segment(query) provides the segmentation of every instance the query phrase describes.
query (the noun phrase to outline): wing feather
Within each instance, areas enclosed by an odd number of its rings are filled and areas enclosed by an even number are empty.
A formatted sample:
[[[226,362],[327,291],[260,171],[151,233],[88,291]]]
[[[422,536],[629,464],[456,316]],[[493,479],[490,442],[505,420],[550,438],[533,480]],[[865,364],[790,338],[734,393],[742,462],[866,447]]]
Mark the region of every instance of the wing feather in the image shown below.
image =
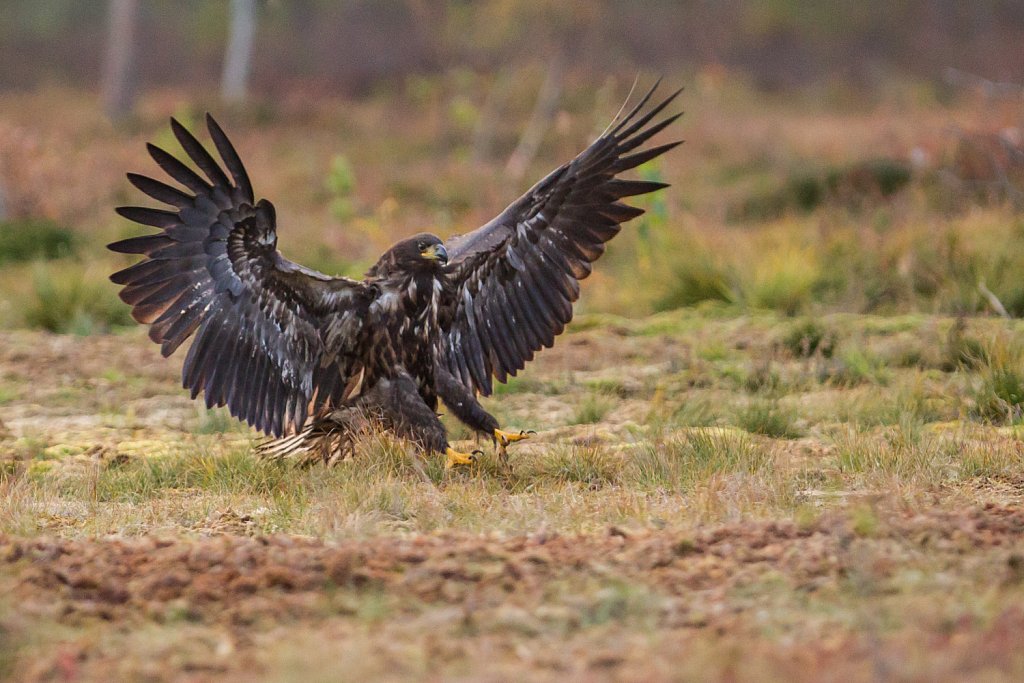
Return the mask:
[[[138,189],[155,200],[181,208],[191,206],[192,198],[185,193],[173,187],[161,182],[139,174],[128,173],[127,178]]]
[[[119,296],[133,307],[134,319],[150,325],[149,335],[166,357],[195,335],[182,367],[182,382],[194,398],[203,393],[207,406],[227,405],[232,415],[275,437],[301,430],[311,402],[315,409],[337,398],[339,366],[320,367],[324,358],[350,358],[357,328],[332,340],[338,348],[326,349],[322,332],[325,319],[348,309],[355,312],[352,320],[361,321],[368,299],[366,285],[352,280],[329,277],[285,260],[277,250],[276,216],[273,206],[265,200],[255,202],[249,178],[236,151],[218,124],[208,115],[206,125],[226,171],[187,128],[172,118],[170,126],[181,147],[206,179],[167,152],[151,144],[146,146],[156,163],[186,191],[139,174],[129,174],[129,181],[147,195],[173,208],[121,207],[116,211],[126,219],[161,230],[154,234],[122,240],[108,246],[114,252],[144,255],[146,259],[113,274],[110,279],[123,287]]]
[[[662,190],[666,183],[616,178],[618,174],[638,166],[674,148],[678,141],[643,149],[645,143],[677,119],[678,114],[655,120],[677,96],[677,91],[648,109],[656,84],[625,115],[613,121],[608,130],[572,161],[549,174],[488,224],[464,236],[451,239],[446,244],[458,293],[454,311],[447,326],[444,365],[466,386],[487,396],[493,390],[492,377],[502,382],[515,375],[542,347],[550,347],[572,317],[572,305],[580,295],[579,282],[590,274],[593,263],[604,253],[606,243],[620,231],[621,225],[644,212],[619,200]]]

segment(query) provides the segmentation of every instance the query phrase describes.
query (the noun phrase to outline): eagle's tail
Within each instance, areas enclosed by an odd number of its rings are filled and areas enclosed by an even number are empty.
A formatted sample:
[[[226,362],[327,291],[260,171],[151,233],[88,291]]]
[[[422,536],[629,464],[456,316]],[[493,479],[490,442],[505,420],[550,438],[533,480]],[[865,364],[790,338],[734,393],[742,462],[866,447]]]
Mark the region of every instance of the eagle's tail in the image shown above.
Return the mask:
[[[256,454],[260,457],[273,460],[289,460],[304,466],[320,463],[332,465],[353,456],[357,436],[366,425],[358,411],[351,408],[332,411],[312,420],[298,434],[276,439],[272,438],[259,443],[256,448]]]

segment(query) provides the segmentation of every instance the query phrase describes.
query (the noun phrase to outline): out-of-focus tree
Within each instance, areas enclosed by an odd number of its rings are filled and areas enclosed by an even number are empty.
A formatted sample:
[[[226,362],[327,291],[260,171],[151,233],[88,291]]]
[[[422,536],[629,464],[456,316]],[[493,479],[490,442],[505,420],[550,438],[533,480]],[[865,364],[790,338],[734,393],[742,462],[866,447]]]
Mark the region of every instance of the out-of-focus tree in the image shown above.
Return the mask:
[[[245,99],[247,93],[249,76],[251,69],[252,50],[256,27],[256,0],[231,0],[230,9],[229,35],[225,55],[221,83],[221,97],[228,102],[239,102]]]
[[[131,111],[135,93],[135,38],[138,19],[138,0],[109,0],[108,33],[102,83],[102,100],[105,113],[113,120],[122,119]]]
[[[7,197],[4,183],[4,179],[2,171],[2,166],[0,166],[0,221],[4,221],[8,219]]]
[[[564,57],[559,53],[555,53],[549,64],[529,121],[524,129],[517,146],[508,160],[505,169],[509,178],[518,181],[522,178],[535,157],[547,129],[556,114],[565,70]]]
[[[851,85],[865,94],[907,76],[939,82],[948,66],[996,82],[1024,82],[1024,65],[1018,48],[1024,41],[1024,3],[1020,0],[978,0],[968,3],[949,0],[865,0],[824,4],[813,0],[690,0],[589,0],[585,3],[553,0],[256,0],[259,50],[252,45],[250,84],[282,91],[295,86],[331,94],[362,95],[397,86],[409,75],[428,78],[454,68],[492,76],[504,69],[538,68],[557,52],[564,54],[569,78],[595,81],[610,73],[629,78],[637,71],[680,75],[711,66],[739,74],[761,89],[781,91],[812,85]],[[73,0],[0,1],[0,89],[34,87],[41,83],[63,83],[77,87],[102,80],[102,60],[81,58],[108,52],[108,22],[120,4],[138,6],[136,61],[132,67],[140,85],[216,89],[226,67],[225,36],[230,34],[231,2],[202,0],[167,0],[84,2]],[[506,101],[532,104],[537,84],[492,82],[508,90]]]

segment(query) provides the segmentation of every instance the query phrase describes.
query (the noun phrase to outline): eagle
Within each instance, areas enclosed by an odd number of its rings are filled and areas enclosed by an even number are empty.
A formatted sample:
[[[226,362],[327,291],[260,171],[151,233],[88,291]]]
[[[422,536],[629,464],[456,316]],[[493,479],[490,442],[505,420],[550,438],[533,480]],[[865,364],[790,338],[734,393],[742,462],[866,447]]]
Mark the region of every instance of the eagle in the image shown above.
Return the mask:
[[[657,83],[627,112],[625,103],[606,130],[573,160],[555,169],[481,228],[444,240],[426,232],[401,240],[385,252],[361,279],[326,275],[290,261],[279,252],[275,208],[267,199],[256,199],[251,181],[234,146],[211,115],[206,116],[207,129],[220,161],[173,117],[169,127],[197,170],[154,144],[146,145],[151,158],[179,187],[133,172],[126,177],[138,190],[171,208],[117,207],[120,216],[159,231],[114,242],[109,250],[145,258],[111,275],[135,320],[149,326],[148,335],[166,358],[193,336],[182,366],[182,383],[195,400],[202,392],[207,407],[226,406],[232,415],[269,436],[261,450],[270,457],[299,455],[331,462],[344,456],[357,432],[368,425],[389,431],[425,452],[444,455],[446,468],[474,463],[479,452],[463,453],[451,447],[438,413],[439,400],[464,424],[493,441],[504,463],[507,445],[528,437],[528,433],[506,431],[478,400],[522,369],[542,347],[550,347],[572,318],[581,283],[623,224],[644,212],[620,200],[664,189],[667,183],[618,177],[681,143],[644,145],[682,114],[660,115],[680,91],[650,106]]]

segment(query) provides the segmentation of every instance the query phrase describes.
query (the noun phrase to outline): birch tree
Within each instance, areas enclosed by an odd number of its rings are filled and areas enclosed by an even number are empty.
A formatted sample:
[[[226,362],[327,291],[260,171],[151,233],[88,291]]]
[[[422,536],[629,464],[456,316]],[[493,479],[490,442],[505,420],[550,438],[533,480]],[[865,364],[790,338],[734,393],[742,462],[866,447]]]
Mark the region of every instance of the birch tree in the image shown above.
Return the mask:
[[[138,16],[138,0],[109,0],[108,37],[101,86],[103,108],[108,117],[114,120],[122,119],[132,110],[135,94],[135,47]]]
[[[240,102],[246,98],[251,67],[251,57],[256,25],[256,0],[230,0],[230,19],[228,40],[225,54],[221,85],[221,95],[224,100],[230,102]]]

